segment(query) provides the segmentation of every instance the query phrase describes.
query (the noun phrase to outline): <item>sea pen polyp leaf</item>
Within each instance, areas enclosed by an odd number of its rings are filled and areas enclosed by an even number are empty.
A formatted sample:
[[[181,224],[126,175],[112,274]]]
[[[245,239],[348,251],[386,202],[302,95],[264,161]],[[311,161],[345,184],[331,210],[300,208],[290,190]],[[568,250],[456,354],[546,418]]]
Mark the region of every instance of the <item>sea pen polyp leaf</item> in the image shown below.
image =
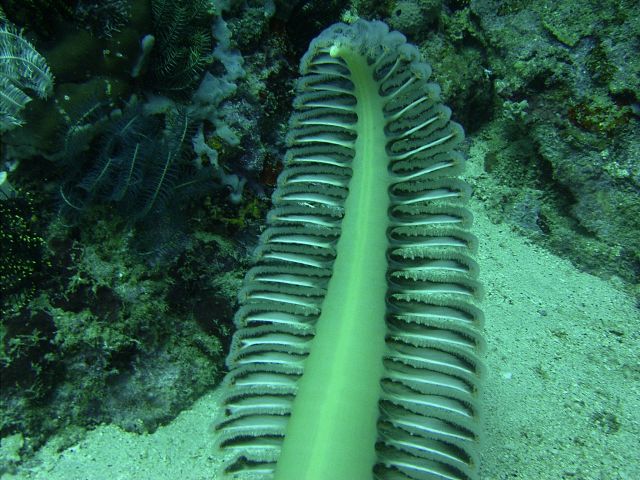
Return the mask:
[[[227,457],[222,470],[223,478],[293,480],[477,480],[479,431],[478,396],[482,366],[480,356],[483,346],[478,267],[472,256],[477,242],[469,230],[473,219],[465,206],[470,190],[458,177],[465,159],[455,149],[465,137],[462,128],[450,120],[451,111],[440,103],[440,88],[428,80],[431,69],[404,37],[380,22],[359,21],[352,25],[334,24],[313,41],[301,64],[301,74],[288,137],[289,148],[254,266],[246,276],[235,321],[237,328],[227,362],[230,372],[224,382],[223,412],[217,424],[220,452]]]

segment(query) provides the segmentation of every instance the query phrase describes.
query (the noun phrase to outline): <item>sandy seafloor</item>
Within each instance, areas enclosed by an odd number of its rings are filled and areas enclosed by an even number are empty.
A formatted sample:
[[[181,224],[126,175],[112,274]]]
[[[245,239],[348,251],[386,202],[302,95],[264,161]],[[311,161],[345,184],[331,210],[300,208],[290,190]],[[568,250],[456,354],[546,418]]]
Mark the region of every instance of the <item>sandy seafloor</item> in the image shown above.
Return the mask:
[[[480,240],[479,260],[486,292],[484,303],[487,344],[486,361],[487,371],[483,389],[485,435],[482,444],[481,480],[571,480],[640,480],[640,311],[615,281],[606,281],[577,270],[569,263],[513,233],[507,225],[495,225],[488,221],[480,206],[474,205],[476,220],[474,231]],[[59,439],[54,438],[15,474],[5,474],[1,479],[79,480],[213,480],[218,460],[214,448],[213,420],[217,407],[217,392],[210,392],[169,424],[148,435],[128,433],[108,424],[89,432],[75,445],[62,447]]]

